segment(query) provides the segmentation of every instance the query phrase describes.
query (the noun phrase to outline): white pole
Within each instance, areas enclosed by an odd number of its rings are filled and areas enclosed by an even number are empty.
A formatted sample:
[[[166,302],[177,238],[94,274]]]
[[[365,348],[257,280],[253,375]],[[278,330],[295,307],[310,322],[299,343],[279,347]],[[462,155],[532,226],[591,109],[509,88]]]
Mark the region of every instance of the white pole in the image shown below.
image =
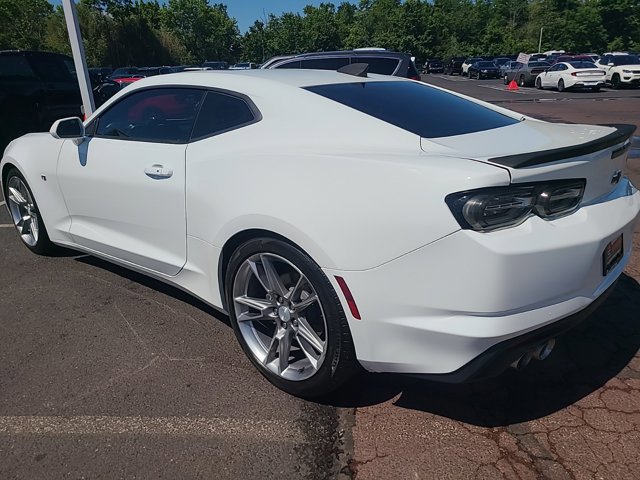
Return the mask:
[[[541,45],[542,39],[543,27],[541,27],[540,32],[539,44],[538,53],[541,53]]]
[[[84,113],[86,117],[90,116],[95,109],[95,105],[89,76],[86,61],[82,38],[78,21],[76,7],[74,0],[62,0],[63,8],[73,56],[77,74],[84,109]]]

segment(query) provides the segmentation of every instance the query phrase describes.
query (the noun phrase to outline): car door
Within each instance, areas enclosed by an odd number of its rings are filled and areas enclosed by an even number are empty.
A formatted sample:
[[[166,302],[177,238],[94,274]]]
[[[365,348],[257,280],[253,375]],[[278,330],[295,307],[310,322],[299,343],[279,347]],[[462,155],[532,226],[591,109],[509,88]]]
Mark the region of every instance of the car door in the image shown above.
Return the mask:
[[[559,72],[559,68],[560,64],[554,64],[546,73],[546,75],[544,79],[544,86],[552,87],[556,87],[558,78]]]
[[[176,275],[186,263],[185,165],[186,147],[205,92],[197,89],[174,87],[136,90],[114,103],[87,126],[87,138],[79,145],[69,139],[63,143],[58,162],[58,177],[71,220],[69,232],[78,245],[123,261],[166,275]]]

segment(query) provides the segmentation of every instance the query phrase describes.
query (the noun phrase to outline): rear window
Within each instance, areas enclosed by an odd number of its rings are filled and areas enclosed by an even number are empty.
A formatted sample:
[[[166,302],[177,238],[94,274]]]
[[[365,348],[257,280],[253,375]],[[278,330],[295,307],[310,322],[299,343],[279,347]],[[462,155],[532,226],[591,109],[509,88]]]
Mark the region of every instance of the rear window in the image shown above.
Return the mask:
[[[447,137],[494,129],[518,123],[518,121],[470,101],[426,85],[414,82],[364,82],[360,83],[337,84],[306,87],[307,90],[357,110],[425,138]]]
[[[477,62],[479,67],[495,67],[495,65],[493,62],[487,61],[483,61],[481,62]]]
[[[321,58],[305,59],[301,61],[301,68],[306,69],[333,70],[336,70],[340,68],[349,64],[349,57],[329,57],[327,58]]]
[[[400,62],[400,59],[394,58],[372,57],[362,57],[359,56],[351,58],[351,63],[366,63],[369,65],[368,72],[373,74],[392,75],[396,70]]]
[[[574,68],[577,69],[587,69],[596,68],[596,66],[594,63],[585,61],[572,61],[568,63]]]

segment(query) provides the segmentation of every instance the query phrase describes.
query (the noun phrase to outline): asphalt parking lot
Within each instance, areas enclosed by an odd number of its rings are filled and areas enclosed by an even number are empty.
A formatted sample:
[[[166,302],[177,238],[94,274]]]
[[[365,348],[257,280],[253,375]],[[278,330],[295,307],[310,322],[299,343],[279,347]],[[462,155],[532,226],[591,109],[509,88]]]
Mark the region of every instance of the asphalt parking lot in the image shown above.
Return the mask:
[[[58,257],[36,257],[20,244],[3,205],[0,209],[0,478],[271,478],[444,479],[448,478],[525,479],[640,479],[640,232],[636,233],[634,257],[610,298],[583,326],[563,338],[549,360],[487,382],[464,386],[445,386],[393,376],[363,375],[340,393],[316,403],[292,398],[273,387],[245,360],[225,316],[175,289],[91,257],[68,252]],[[546,120],[592,123],[640,123],[640,89],[592,92],[506,91],[502,82],[430,75],[423,79]],[[628,173],[640,186],[640,158],[630,161]]]

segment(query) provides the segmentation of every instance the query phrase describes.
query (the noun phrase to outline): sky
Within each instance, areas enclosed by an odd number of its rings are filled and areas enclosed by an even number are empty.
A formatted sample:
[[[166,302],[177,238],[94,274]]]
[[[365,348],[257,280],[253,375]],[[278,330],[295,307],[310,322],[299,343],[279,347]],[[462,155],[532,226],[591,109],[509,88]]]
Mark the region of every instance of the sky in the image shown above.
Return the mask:
[[[240,32],[245,33],[255,20],[264,18],[265,12],[267,16],[271,13],[278,15],[284,12],[297,12],[301,13],[304,7],[309,4],[317,6],[322,1],[304,0],[230,0],[226,1],[222,0],[210,0],[210,3],[223,3],[227,5],[229,15],[236,18]],[[48,0],[55,5],[61,4],[61,0]],[[166,3],[167,0],[158,0],[162,3]]]

